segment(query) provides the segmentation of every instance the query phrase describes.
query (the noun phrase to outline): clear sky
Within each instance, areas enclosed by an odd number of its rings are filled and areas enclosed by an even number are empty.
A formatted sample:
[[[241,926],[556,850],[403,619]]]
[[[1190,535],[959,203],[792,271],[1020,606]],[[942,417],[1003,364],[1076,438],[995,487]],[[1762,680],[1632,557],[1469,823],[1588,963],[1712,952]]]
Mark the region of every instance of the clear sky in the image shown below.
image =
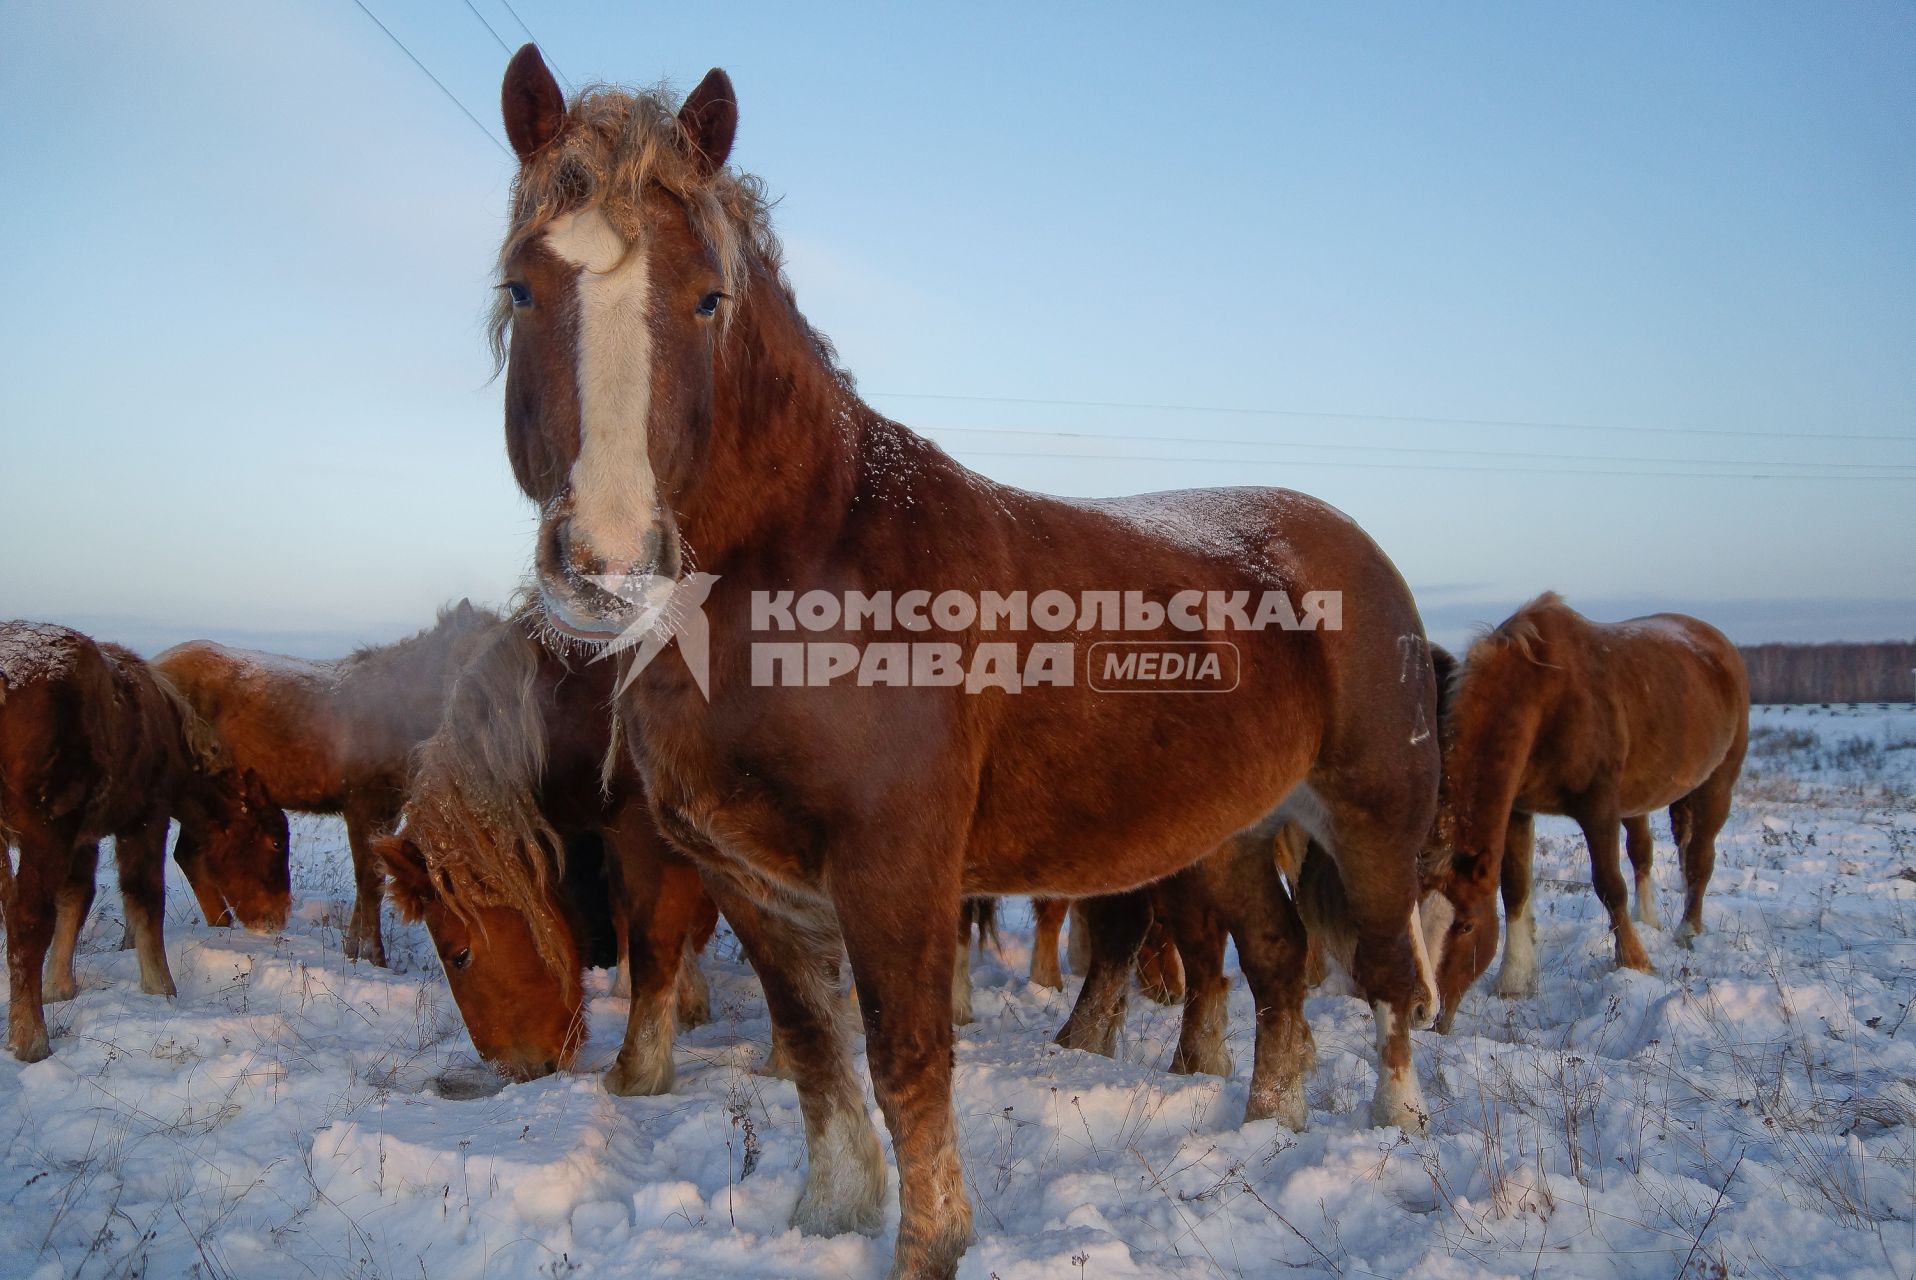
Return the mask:
[[[771,184],[798,294],[874,403],[1004,481],[1071,495],[1246,482],[1305,488],[1358,516],[1411,579],[1441,640],[1551,587],[1599,617],[1674,606],[1720,621],[1738,640],[1908,637],[1916,631],[1916,14],[1910,4],[1296,5],[580,5],[514,0],[551,60],[569,79],[691,85],[712,64],[730,70],[742,101],[736,161]],[[497,80],[524,33],[501,0],[364,1],[484,124],[465,117],[352,0],[153,4],[0,0],[0,209],[7,319],[0,354],[0,613],[66,621],[147,647],[202,633],[310,654],[415,629],[446,599],[502,600],[525,569],[534,521],[510,480],[482,328],[512,165],[498,143]]]

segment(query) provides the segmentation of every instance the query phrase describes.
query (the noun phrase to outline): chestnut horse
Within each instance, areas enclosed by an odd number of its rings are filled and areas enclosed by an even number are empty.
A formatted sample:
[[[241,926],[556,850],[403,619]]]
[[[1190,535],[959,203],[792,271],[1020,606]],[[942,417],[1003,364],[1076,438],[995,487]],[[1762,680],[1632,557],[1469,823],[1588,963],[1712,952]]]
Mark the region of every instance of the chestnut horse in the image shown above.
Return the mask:
[[[559,860],[583,836],[602,836],[631,999],[624,1044],[604,1080],[610,1093],[636,1095],[670,1091],[675,1008],[690,1026],[705,1018],[705,995],[695,956],[712,934],[717,915],[692,866],[663,844],[629,762],[612,741],[613,663],[569,664],[529,634],[522,618],[500,624],[458,675],[440,727],[419,749],[399,831],[373,843],[401,914],[426,923],[478,1052],[514,1078],[533,1079],[570,1064],[584,1035],[579,929],[561,881],[576,868]]]
[[[217,730],[239,763],[259,774],[275,803],[288,810],[344,816],[355,872],[356,897],[341,946],[347,956],[385,966],[380,920],[382,881],[369,852],[372,839],[392,824],[402,802],[411,750],[438,728],[447,688],[473,641],[498,623],[497,615],[464,602],[441,613],[434,627],[394,644],[363,648],[342,660],[316,661],[239,650],[208,641],[188,642],[161,653],[153,663]]]
[[[21,1061],[39,1061],[51,1053],[42,1002],[71,999],[77,991],[73,962],[77,937],[94,899],[99,839],[114,836],[119,881],[144,993],[175,995],[164,946],[164,862],[170,817],[181,823],[176,857],[193,880],[250,927],[272,931],[285,925],[291,890],[285,878],[288,832],[285,813],[272,805],[256,777],[234,767],[215,734],[168,683],[128,650],[56,626],[12,621],[0,625],[0,901],[4,902],[10,982],[9,1048]],[[21,849],[17,875],[8,849]]]
[[[1443,775],[1425,915],[1442,1001],[1439,1030],[1449,1030],[1464,991],[1486,970],[1496,949],[1496,892],[1500,884],[1506,913],[1504,961],[1497,985],[1499,995],[1526,995],[1535,982],[1535,923],[1530,911],[1533,814],[1569,815],[1581,826],[1588,846],[1594,887],[1611,923],[1618,966],[1650,972],[1650,961],[1631,923],[1619,856],[1619,824],[1629,829],[1639,919],[1655,925],[1648,813],[1668,805],[1686,887],[1686,905],[1677,940],[1685,944],[1704,931],[1702,903],[1715,861],[1714,839],[1725,822],[1747,745],[1749,702],[1746,672],[1735,646],[1712,626],[1682,614],[1658,614],[1613,624],[1593,623],[1547,592],[1474,643],[1454,676],[1442,714]]]
[[[1099,895],[1129,890],[1187,867],[1287,798],[1336,855],[1358,936],[1355,978],[1374,1005],[1380,1060],[1374,1122],[1425,1124],[1408,1031],[1434,999],[1416,930],[1417,858],[1434,812],[1438,759],[1423,628],[1406,585],[1380,549],[1343,514],[1298,492],[1243,487],[1100,502],[1062,501],[993,483],[863,403],[786,288],[761,184],[725,168],[738,118],[730,80],[715,70],[676,109],[663,95],[588,88],[569,103],[530,45],[514,58],[502,86],[506,131],[519,159],[498,294],[508,453],[521,487],[543,511],[536,560],[546,617],[556,629],[600,645],[647,640],[619,708],[661,829],[692,856],[751,959],[797,1076],[810,1160],[793,1222],[809,1234],[880,1228],[884,1161],[834,1008],[831,959],[844,942],[865,1023],[872,1081],[899,1163],[901,1217],[892,1274],[949,1277],[968,1243],[972,1221],[954,1138],[949,987],[961,897],[984,894]],[[1313,1046],[1302,1012],[1305,936],[1271,858],[1204,861],[1258,1003],[1258,1039],[1247,1113],[1302,1127]],[[772,679],[766,601],[781,590],[874,596],[985,601],[969,618],[954,605],[938,644],[909,654],[834,612],[805,634],[815,663],[852,656],[858,680]],[[1100,693],[1077,665],[1101,631],[1153,646],[1179,641],[1233,646],[1231,691]],[[1181,600],[1250,602],[1317,602],[1311,618],[1273,626],[1178,613]],[[990,609],[1029,598],[1047,645],[991,645]],[[1041,677],[1016,696],[940,673],[1002,669],[1007,660]],[[1110,615],[1121,590],[1140,607],[1120,625]]]

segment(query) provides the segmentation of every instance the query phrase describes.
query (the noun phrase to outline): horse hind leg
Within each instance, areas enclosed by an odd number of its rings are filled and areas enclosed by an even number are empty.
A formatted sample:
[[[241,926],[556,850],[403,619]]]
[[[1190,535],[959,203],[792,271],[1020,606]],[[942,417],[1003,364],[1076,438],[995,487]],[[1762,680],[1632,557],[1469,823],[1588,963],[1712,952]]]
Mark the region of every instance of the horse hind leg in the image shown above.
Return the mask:
[[[1087,936],[1091,953],[1077,1001],[1055,1040],[1059,1045],[1114,1058],[1118,1035],[1124,1025],[1132,968],[1151,919],[1148,897],[1143,891],[1085,899],[1074,908],[1083,914],[1073,925],[1072,937]]]
[[[1306,940],[1304,926],[1267,850],[1228,843],[1197,866],[1205,891],[1237,946],[1240,961],[1256,1005],[1256,1029],[1253,1066],[1245,1123],[1273,1118],[1295,1131],[1303,1131],[1309,1119],[1305,1083],[1315,1060],[1315,1047],[1303,1011]]]
[[[1508,822],[1499,886],[1505,912],[1505,936],[1502,962],[1493,989],[1500,998],[1515,999],[1534,995],[1537,983],[1536,924],[1533,911],[1534,845],[1534,822],[1531,814],[1515,813]]]
[[[1175,941],[1185,972],[1184,1006],[1179,1042],[1169,1069],[1173,1074],[1210,1074],[1229,1079],[1234,1066],[1226,1045],[1229,980],[1223,969],[1228,934],[1216,904],[1212,902],[1201,872],[1189,868],[1162,883],[1158,895],[1166,928]]]
[[[1715,839],[1727,820],[1741,757],[1724,764],[1699,788],[1671,806],[1672,827],[1679,840],[1680,865],[1685,883],[1685,909],[1674,939],[1687,948],[1704,932],[1703,903],[1716,860]]]
[[[1371,1122],[1379,1126],[1396,1125],[1413,1134],[1427,1132],[1429,1115],[1414,1066],[1409,1031],[1437,1012],[1437,989],[1432,965],[1424,944],[1419,910],[1418,855],[1428,832],[1428,807],[1411,794],[1373,794],[1367,789],[1345,795],[1319,794],[1330,816],[1332,861],[1348,925],[1355,937],[1349,975],[1371,1006],[1377,1032],[1378,1086],[1371,1107]],[[1402,771],[1381,775],[1399,784]],[[1405,815],[1417,815],[1421,821],[1406,822]]]
[[[1652,874],[1654,855],[1654,843],[1648,814],[1624,818],[1625,849],[1634,873],[1634,908],[1636,921],[1650,928],[1661,928]]]
[[[81,841],[74,847],[66,881],[57,890],[55,923],[50,950],[46,958],[42,997],[47,1003],[69,1000],[77,994],[78,986],[74,968],[74,956],[78,937],[95,898],[99,849],[96,841]]]
[[[54,933],[57,895],[76,845],[75,832],[69,827],[45,827],[20,818],[15,838],[20,851],[19,870],[4,878],[6,937],[9,972],[9,1048],[18,1060],[29,1063],[44,1060],[51,1053],[43,1006],[43,976],[48,945]],[[6,859],[6,851],[0,848],[0,862]]]
[[[144,993],[172,997],[177,995],[164,947],[164,865],[167,824],[164,815],[146,824],[116,833],[115,843],[119,885],[141,972],[140,987]]]

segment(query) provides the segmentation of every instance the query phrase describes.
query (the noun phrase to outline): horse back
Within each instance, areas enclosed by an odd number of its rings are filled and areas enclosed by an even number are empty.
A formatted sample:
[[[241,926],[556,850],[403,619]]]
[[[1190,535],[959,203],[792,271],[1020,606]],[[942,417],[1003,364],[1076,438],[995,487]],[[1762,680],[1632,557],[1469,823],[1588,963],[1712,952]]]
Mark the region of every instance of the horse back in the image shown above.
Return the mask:
[[[120,646],[98,644],[75,630],[44,625],[12,623],[0,628],[0,804],[15,826],[28,819],[75,828],[79,839],[98,839],[158,810],[165,812],[190,768],[178,709],[143,661]]]
[[[337,664],[237,649],[209,641],[193,641],[172,648],[155,658],[153,665],[220,734],[238,766],[255,771],[275,805],[304,812],[337,812],[342,805],[349,736],[336,710]]]

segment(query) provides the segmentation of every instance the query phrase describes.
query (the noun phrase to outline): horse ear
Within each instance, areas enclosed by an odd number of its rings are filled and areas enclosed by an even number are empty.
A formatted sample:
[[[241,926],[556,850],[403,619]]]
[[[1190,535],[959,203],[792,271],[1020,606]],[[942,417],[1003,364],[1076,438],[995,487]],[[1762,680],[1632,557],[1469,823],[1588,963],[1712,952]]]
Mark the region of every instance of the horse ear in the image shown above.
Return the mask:
[[[702,176],[709,177],[726,163],[735,139],[738,117],[735,93],[728,76],[722,69],[713,68],[685,100],[677,117],[683,137]]]
[[[472,620],[475,614],[475,610],[469,598],[469,596],[461,599],[455,610],[455,617],[462,622],[468,622]]]
[[[371,853],[388,876],[391,898],[404,919],[416,921],[422,918],[427,902],[436,896],[430,873],[421,852],[411,840],[403,836],[389,835],[375,840],[371,847]]]
[[[565,104],[562,91],[534,44],[527,43],[514,55],[505,73],[501,97],[503,118],[508,138],[521,161],[526,163],[542,148],[559,135],[565,123]]]

